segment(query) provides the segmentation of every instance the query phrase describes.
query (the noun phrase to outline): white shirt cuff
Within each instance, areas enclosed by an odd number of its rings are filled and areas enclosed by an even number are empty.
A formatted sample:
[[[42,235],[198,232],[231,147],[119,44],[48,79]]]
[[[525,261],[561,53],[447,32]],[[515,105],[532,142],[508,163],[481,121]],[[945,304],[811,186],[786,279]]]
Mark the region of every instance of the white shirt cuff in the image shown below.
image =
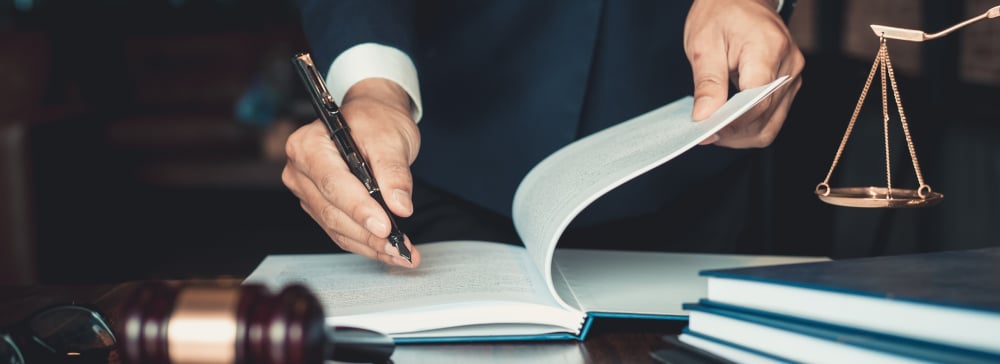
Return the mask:
[[[411,115],[416,123],[422,118],[422,104],[416,67],[408,55],[396,48],[374,43],[362,43],[354,46],[344,51],[333,61],[327,74],[326,81],[330,93],[338,102],[342,101],[348,90],[356,83],[369,78],[381,78],[396,82],[411,98]]]

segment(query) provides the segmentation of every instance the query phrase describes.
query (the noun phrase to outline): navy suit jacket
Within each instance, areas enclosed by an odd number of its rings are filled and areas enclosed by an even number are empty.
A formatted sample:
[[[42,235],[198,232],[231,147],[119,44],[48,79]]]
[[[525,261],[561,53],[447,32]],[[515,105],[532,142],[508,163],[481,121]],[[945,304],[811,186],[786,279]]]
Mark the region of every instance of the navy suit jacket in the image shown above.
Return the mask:
[[[513,195],[519,182],[534,165],[559,148],[579,138],[693,93],[691,68],[683,50],[683,27],[691,1],[543,0],[436,0],[432,1],[374,0],[302,1],[303,24],[318,69],[327,70],[335,57],[355,44],[373,42],[399,48],[413,58],[419,73],[424,112],[420,126],[422,138],[421,152],[412,168],[414,176],[467,200],[509,216]],[[584,221],[599,222],[643,214],[660,208],[693,186],[717,175],[747,152],[711,146],[701,146],[601,198],[579,218]]]

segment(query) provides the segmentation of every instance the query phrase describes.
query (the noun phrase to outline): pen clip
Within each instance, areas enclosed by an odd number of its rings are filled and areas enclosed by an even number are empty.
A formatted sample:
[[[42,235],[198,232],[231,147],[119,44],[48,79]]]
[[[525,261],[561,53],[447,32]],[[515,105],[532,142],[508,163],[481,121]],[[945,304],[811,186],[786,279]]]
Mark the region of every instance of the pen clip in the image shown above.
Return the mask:
[[[316,105],[320,105],[328,112],[334,114],[339,113],[339,108],[329,92],[321,75],[316,68],[308,53],[299,53],[294,58],[297,70],[301,78],[308,86],[308,90]]]

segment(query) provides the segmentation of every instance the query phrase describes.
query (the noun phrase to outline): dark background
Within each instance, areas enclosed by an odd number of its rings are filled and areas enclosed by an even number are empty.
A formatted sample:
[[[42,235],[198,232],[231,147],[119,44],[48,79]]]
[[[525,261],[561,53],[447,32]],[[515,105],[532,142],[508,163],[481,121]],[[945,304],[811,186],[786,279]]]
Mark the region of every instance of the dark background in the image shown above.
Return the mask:
[[[336,252],[336,248],[300,208],[297,199],[280,184],[283,139],[296,124],[312,119],[288,63],[292,54],[307,49],[291,1],[172,1],[53,0],[47,1],[3,1],[0,7],[0,276],[0,283],[55,283],[110,282],[134,279],[244,276],[268,253]],[[937,31],[988,9],[984,1],[848,1],[800,0],[791,27],[807,58],[804,83],[784,127],[762,166],[767,176],[760,192],[766,242],[754,242],[772,254],[819,255],[841,258],[1000,245],[1000,147],[996,147],[1000,131],[1000,71],[990,65],[1000,62],[1000,21],[984,21],[948,37],[919,45],[889,43],[905,109],[926,183],[946,195],[943,203],[932,208],[892,210],[833,207],[818,201],[812,190],[826,176],[877,49],[877,40],[860,20]],[[885,185],[885,167],[878,88],[876,83],[831,183],[835,187]],[[892,111],[893,186],[915,188],[916,184],[896,113]]]

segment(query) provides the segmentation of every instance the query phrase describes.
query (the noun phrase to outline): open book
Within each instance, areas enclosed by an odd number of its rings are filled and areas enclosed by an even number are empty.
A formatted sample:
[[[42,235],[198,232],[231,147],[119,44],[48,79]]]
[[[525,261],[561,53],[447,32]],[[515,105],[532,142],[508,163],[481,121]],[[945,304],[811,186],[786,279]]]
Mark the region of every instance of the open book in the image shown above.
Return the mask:
[[[709,119],[697,122],[691,120],[692,97],[687,97],[577,141],[548,156],[528,173],[515,192],[512,215],[515,226],[524,243],[524,247],[500,242],[457,241],[420,244],[423,261],[418,269],[393,268],[360,256],[345,254],[268,256],[244,282],[277,286],[302,282],[319,296],[330,324],[368,328],[388,334],[398,342],[514,340],[583,338],[593,317],[610,316],[686,319],[681,304],[705,296],[705,281],[697,273],[706,269],[799,262],[806,258],[555,249],[560,235],[579,212],[606,192],[688,150],[740,116],[787,81],[785,76],[769,84],[736,94]]]

